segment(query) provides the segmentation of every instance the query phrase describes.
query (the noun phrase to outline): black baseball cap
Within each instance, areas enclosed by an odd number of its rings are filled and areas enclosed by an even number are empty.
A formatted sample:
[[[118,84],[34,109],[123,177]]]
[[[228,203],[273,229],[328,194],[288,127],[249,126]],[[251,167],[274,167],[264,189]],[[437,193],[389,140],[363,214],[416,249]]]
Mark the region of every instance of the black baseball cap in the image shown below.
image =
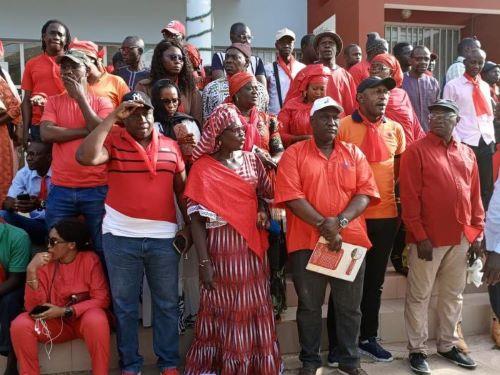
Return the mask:
[[[438,99],[427,108],[430,110],[437,108],[444,108],[452,110],[454,113],[459,114],[459,109],[455,101],[447,99]]]
[[[383,79],[379,77],[374,76],[365,79],[358,85],[357,89],[357,93],[361,93],[367,89],[377,87],[382,85],[384,86],[389,90],[391,90],[396,87],[396,83],[394,79],[390,77]]]
[[[124,95],[121,102],[128,101],[132,101],[142,103],[145,107],[149,107],[150,109],[154,108],[152,104],[151,100],[149,96],[143,92],[139,91],[133,91]]]

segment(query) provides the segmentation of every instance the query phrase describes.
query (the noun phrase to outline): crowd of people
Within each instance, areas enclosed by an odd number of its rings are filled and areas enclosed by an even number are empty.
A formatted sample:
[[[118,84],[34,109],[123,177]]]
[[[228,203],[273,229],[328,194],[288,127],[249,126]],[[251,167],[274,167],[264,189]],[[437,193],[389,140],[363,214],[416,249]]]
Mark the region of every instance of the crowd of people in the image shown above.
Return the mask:
[[[185,41],[185,26],[175,19],[160,30],[150,66],[144,62],[145,43],[139,36],[126,36],[110,67],[103,64],[103,52],[95,43],[71,37],[69,28],[59,20],[48,20],[41,29],[42,53],[27,62],[22,79],[22,101],[7,71],[0,72],[0,354],[7,357],[6,375],[39,375],[38,343],[43,343],[48,356],[53,344],[83,338],[90,354],[93,374],[108,375],[110,366],[110,332],[115,329],[121,375],[141,374],[144,359],[139,352],[138,328],[144,274],[151,291],[154,352],[161,375],[177,375],[182,361],[185,374],[276,375],[285,371],[275,325],[285,307],[285,276],[290,273],[298,297],[297,324],[300,347],[301,375],[315,374],[321,363],[322,308],[328,283],[330,290],[327,321],[329,345],[328,365],[350,375],[366,374],[359,363],[362,354],[382,363],[393,361],[393,355],[380,344],[379,318],[383,285],[389,261],[407,280],[404,320],[408,338],[409,366],[416,374],[428,374],[428,305],[437,280],[437,353],[459,367],[476,368],[461,332],[463,295],[469,265],[483,259],[483,280],[488,286],[492,309],[492,337],[500,347],[500,117],[500,65],[490,61],[477,38],[464,38],[458,45],[458,56],[441,84],[432,74],[438,56],[426,46],[400,42],[392,48],[376,31],[367,35],[364,58],[361,46],[345,43],[333,30],[303,36],[300,42],[301,60],[295,58],[296,33],[285,27],[275,34],[276,59],[267,65],[251,52],[252,30],[242,22],[232,24],[228,49],[214,54],[211,65],[204,66],[197,48]],[[194,338],[184,361],[179,353],[179,263],[184,253],[196,259],[200,284],[199,307],[194,328]],[[331,252],[339,252],[347,243],[369,249],[352,282],[305,269],[321,236]],[[336,61],[342,53],[344,68]],[[15,150],[23,149],[21,161]]]

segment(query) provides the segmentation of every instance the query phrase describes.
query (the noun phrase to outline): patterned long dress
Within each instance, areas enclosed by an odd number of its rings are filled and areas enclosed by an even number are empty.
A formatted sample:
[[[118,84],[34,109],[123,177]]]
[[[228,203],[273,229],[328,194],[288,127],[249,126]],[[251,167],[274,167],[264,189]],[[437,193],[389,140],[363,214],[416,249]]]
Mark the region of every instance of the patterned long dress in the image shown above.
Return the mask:
[[[3,202],[5,198],[13,178],[17,164],[14,151],[13,145],[9,135],[7,124],[0,124],[0,202]],[[19,126],[21,121],[20,100],[11,90],[6,80],[0,76],[0,100],[5,108],[5,112],[12,118],[12,123],[17,126]]]
[[[196,212],[207,218],[207,244],[208,252],[214,268],[214,276],[215,290],[211,291],[201,287],[200,306],[195,328],[195,337],[186,359],[185,374],[191,375],[208,374],[233,375],[275,375],[280,373],[282,364],[275,329],[275,323],[269,285],[269,268],[266,256],[262,260],[251,251],[243,237],[232,227],[214,213],[207,210],[196,202],[188,199],[188,214]],[[244,152],[244,164],[235,172],[247,182],[254,186],[259,197],[271,197],[272,188],[265,170],[254,154]]]

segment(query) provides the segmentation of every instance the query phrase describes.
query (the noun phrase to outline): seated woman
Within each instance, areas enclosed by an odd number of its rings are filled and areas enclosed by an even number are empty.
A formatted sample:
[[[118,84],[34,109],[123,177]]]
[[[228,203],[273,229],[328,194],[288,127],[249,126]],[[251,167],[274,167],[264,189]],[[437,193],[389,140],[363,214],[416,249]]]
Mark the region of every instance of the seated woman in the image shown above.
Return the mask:
[[[178,42],[170,40],[165,40],[158,43],[154,49],[151,66],[150,78],[144,79],[138,82],[134,91],[141,91],[151,97],[153,85],[161,79],[168,79],[178,84],[181,94],[181,104],[179,108],[180,112],[187,113],[201,123],[202,112],[201,105],[201,95],[197,88],[193,75],[193,68],[182,47]]]
[[[177,141],[183,155],[185,161],[191,162],[192,151],[201,137],[199,122],[191,116],[180,111],[181,103],[181,94],[177,85],[168,79],[161,79],[154,84],[151,91],[152,95],[151,99],[154,107],[154,119],[159,131],[164,135],[172,139]]]
[[[185,374],[191,375],[208,373],[250,375],[275,375],[280,373],[281,363],[273,315],[273,308],[269,288],[269,268],[265,254],[268,247],[267,235],[264,230],[268,221],[263,198],[272,198],[272,187],[262,164],[255,154],[241,151],[245,142],[245,130],[233,105],[221,104],[212,115],[212,120],[207,123],[200,142],[195,151],[196,159],[191,169],[185,191],[188,202],[188,209],[192,222],[192,235],[198,255],[200,276],[202,282],[199,311],[195,329],[195,337],[186,359]]]
[[[106,279],[99,258],[93,251],[89,251],[90,233],[84,224],[74,219],[64,219],[56,224],[49,232],[49,243],[47,252],[37,253],[27,267],[25,298],[25,307],[27,312],[21,314],[11,324],[11,338],[19,363],[21,374],[33,375],[40,374],[37,342],[45,343],[48,354],[53,343],[60,343],[79,338],[84,340],[90,353],[93,374],[105,375],[109,373],[109,355],[110,331],[106,310],[111,302]]]
[[[376,56],[371,61],[370,70],[370,75],[382,78],[392,77],[396,82],[396,87],[390,91],[390,95],[385,114],[386,117],[401,124],[405,133],[407,147],[412,143],[424,137],[425,135],[406,91],[401,88],[403,80],[403,73],[400,65],[397,59],[391,54],[384,53]]]
[[[315,100],[322,97],[326,96],[327,87],[330,73],[329,69],[320,64],[316,64],[307,69],[307,74],[303,74],[305,69],[294,79],[294,86],[298,86],[294,92],[288,94],[284,105],[278,116],[281,123],[280,132],[281,137],[285,146],[288,147],[294,143],[304,140],[312,138],[312,131],[310,123],[310,111]]]

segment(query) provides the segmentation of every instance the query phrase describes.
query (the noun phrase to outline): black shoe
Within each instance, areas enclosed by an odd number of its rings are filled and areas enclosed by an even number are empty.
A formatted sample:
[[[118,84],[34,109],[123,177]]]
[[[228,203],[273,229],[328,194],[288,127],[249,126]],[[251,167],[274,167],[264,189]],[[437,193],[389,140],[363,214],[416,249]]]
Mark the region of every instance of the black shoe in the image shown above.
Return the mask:
[[[409,357],[410,367],[414,372],[420,375],[425,374],[431,374],[431,371],[426,359],[427,359],[427,355],[423,353],[410,353]]]
[[[361,368],[360,367],[356,368],[345,368],[341,365],[339,365],[339,370],[340,374],[357,375],[368,375],[368,373]]]
[[[439,352],[438,350],[438,354],[459,366],[464,368],[473,369],[477,367],[477,365],[468,355],[464,353],[459,351],[456,347],[453,347],[450,351],[446,352]]]

